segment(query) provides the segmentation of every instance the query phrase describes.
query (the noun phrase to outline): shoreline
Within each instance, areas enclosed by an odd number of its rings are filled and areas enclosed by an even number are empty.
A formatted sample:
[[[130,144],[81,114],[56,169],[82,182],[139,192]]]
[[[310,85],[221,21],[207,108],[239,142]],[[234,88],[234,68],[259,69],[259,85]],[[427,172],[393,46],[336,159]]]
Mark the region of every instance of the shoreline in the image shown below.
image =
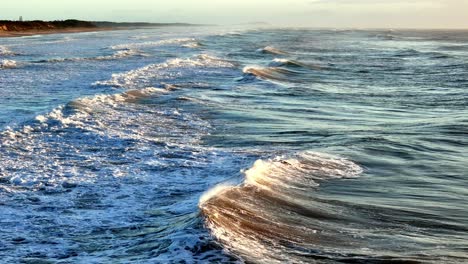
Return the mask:
[[[60,34],[78,33],[89,32],[109,31],[116,30],[120,30],[119,28],[111,27],[99,27],[89,28],[83,27],[80,27],[76,28],[55,29],[45,30],[35,30],[13,31],[1,31],[0,29],[0,38],[15,37],[19,37],[39,35]]]
[[[38,20],[28,21],[20,21],[0,20],[0,38],[5,37],[19,37],[50,34],[66,34],[70,33],[93,32],[116,30],[130,29],[154,27],[181,26],[194,26],[193,24],[181,23],[158,23],[136,22],[120,22],[98,21],[84,21],[73,19],[69,19],[65,20],[45,21]]]

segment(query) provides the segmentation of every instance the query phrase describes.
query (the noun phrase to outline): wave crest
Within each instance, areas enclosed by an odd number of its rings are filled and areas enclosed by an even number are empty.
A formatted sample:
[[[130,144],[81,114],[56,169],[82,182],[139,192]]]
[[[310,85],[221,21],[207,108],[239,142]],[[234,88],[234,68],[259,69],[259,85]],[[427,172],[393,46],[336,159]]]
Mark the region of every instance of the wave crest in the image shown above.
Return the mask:
[[[97,95],[93,97],[87,97],[75,100],[67,104],[67,107],[83,112],[87,113],[91,113],[97,105],[106,105],[115,106],[120,103],[132,103],[144,98],[154,96],[155,94],[168,92],[167,90],[153,87],[148,87],[148,88],[136,90],[130,90],[119,94],[107,95]]]
[[[150,41],[138,43],[121,44],[112,46],[110,48],[115,50],[126,49],[142,48],[147,47],[154,47],[161,46],[178,44],[186,47],[190,47],[189,45],[197,45],[201,44],[195,40],[197,39],[191,38],[178,38],[176,39],[169,39],[157,41]]]
[[[11,184],[20,188],[39,188],[43,183],[52,188],[69,179],[69,160],[54,160],[56,152],[66,156],[82,153],[87,148],[91,151],[101,151],[105,153],[113,140],[155,144],[169,144],[173,142],[183,145],[190,145],[198,142],[208,128],[209,124],[193,115],[179,112],[176,108],[163,109],[147,104],[141,100],[156,100],[165,90],[151,87],[139,90],[131,90],[118,94],[104,95],[104,94],[81,98],[59,107],[46,114],[36,116],[35,120],[30,122],[19,129],[7,129],[0,133],[0,149],[3,153],[0,157],[0,176],[7,175],[12,179]],[[11,159],[15,155],[24,155],[28,158],[33,148],[42,154],[28,159]],[[41,168],[45,173],[24,174],[24,168],[37,168]],[[66,171],[56,171],[56,163],[61,163],[59,167]],[[116,157],[109,154],[102,157],[112,159]],[[80,161],[74,160],[75,167]],[[80,145],[79,149],[75,149],[76,144]],[[17,171],[13,168],[23,168]],[[95,175],[93,171],[90,176]]]
[[[264,67],[252,66],[248,66],[243,69],[244,74],[249,74],[262,79],[276,81],[282,81],[286,82],[291,81],[291,78],[297,77],[303,74],[300,72],[287,69],[279,67]]]
[[[300,61],[288,59],[275,58],[270,64],[270,66],[276,67],[280,67],[283,66],[285,67],[302,68],[314,70],[322,70],[323,68],[322,66],[315,64],[302,62]]]
[[[322,231],[326,228],[321,221],[333,221],[341,218],[328,205],[313,201],[311,194],[321,181],[339,178],[351,178],[359,176],[363,171],[360,166],[344,158],[313,152],[304,152],[288,157],[277,157],[273,159],[256,161],[252,167],[245,172],[245,180],[242,185],[229,187],[224,186],[215,188],[202,197],[199,206],[205,218],[207,226],[215,237],[229,250],[244,257],[249,261],[269,263],[282,263],[288,259],[298,260],[297,256],[291,259],[292,254],[300,254],[301,248],[324,245],[328,246],[343,243],[335,236]]]
[[[185,73],[186,74],[192,73],[191,69],[195,69],[199,70],[204,69],[210,69],[210,73],[216,73],[215,69],[230,68],[236,67],[234,63],[220,58],[205,54],[201,54],[188,58],[179,58],[171,59],[159,64],[153,64],[134,70],[123,73],[113,74],[111,79],[106,81],[99,81],[94,83],[94,85],[99,85],[116,87],[137,88],[156,85],[153,82],[156,77],[161,85],[168,81],[172,81],[175,77],[179,77]],[[184,68],[184,72],[180,70]]]
[[[263,188],[277,188],[281,189],[286,188],[303,188],[307,189],[311,186],[318,186],[319,181],[334,178],[350,178],[355,177],[362,173],[362,168],[347,159],[336,157],[320,153],[308,152],[304,152],[289,158],[278,157],[272,160],[265,161],[261,160],[256,161],[252,168],[246,171],[246,184],[253,185]]]
[[[111,55],[105,56],[99,56],[95,58],[91,58],[93,59],[98,60],[109,60],[118,59],[135,56],[147,56],[147,55],[138,50],[134,49],[123,49],[115,52]]]
[[[285,55],[289,54],[288,52],[275,48],[271,46],[267,46],[258,50],[257,51],[261,53],[268,54],[281,55]]]

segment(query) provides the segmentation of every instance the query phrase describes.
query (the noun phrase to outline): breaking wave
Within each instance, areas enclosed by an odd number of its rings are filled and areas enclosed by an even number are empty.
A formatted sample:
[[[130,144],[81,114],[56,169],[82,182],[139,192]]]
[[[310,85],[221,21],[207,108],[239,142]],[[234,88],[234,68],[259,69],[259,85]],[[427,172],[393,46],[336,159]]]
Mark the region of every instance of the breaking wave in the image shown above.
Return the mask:
[[[347,159],[313,152],[302,152],[289,157],[278,157],[267,160],[257,160],[253,166],[245,172],[245,182],[239,186],[220,186],[208,192],[201,198],[199,207],[205,217],[206,225],[227,250],[235,254],[239,254],[247,260],[259,263],[283,263],[290,260],[298,261],[308,254],[306,248],[318,248],[326,245],[330,246],[344,243],[339,241],[338,235],[327,232],[326,222],[342,218],[332,206],[312,200],[317,188],[321,182],[333,179],[358,177],[363,171],[361,167]]]
[[[220,150],[216,151],[201,144],[213,129],[210,122],[200,117],[193,101],[180,101],[176,104],[164,103],[175,99],[172,90],[190,87],[203,87],[212,75],[220,78],[221,73],[238,72],[233,62],[205,54],[185,58],[174,59],[113,76],[109,83],[124,86],[130,90],[114,94],[102,94],[76,99],[21,124],[16,128],[8,128],[0,133],[0,194],[4,203],[15,204],[18,196],[24,197],[26,206],[8,214],[7,218],[24,223],[31,214],[31,205],[34,216],[45,212],[40,228],[58,228],[62,233],[39,232],[29,225],[16,227],[16,232],[5,232],[10,226],[2,225],[0,229],[7,241],[27,241],[28,249],[3,260],[13,263],[16,257],[30,254],[47,254],[47,258],[75,260],[90,262],[96,261],[96,256],[103,259],[111,259],[117,255],[121,259],[142,259],[151,262],[227,263],[235,259],[223,253],[219,246],[214,246],[209,233],[203,226],[198,210],[198,197],[205,190],[219,181],[219,174],[230,175],[237,173],[238,156]],[[105,227],[115,239],[110,240],[101,234]],[[70,255],[78,243],[81,248],[77,251],[88,253]],[[44,247],[44,241],[54,240],[53,245]],[[68,216],[56,223],[65,212]],[[164,88],[155,88],[152,84],[159,85]],[[107,247],[95,247],[98,243]]]
[[[18,67],[18,63],[16,61],[12,60],[3,60],[1,61],[0,62],[0,69],[7,69],[16,68]]]
[[[303,73],[298,71],[295,71],[287,69],[280,67],[256,67],[248,66],[243,69],[244,74],[252,75],[261,79],[269,80],[274,81],[291,82],[294,77],[299,77],[304,74]]]
[[[319,70],[323,69],[323,67],[319,65],[310,63],[305,63],[300,61],[288,59],[275,58],[270,64],[270,66],[279,67],[281,66],[299,68],[304,68],[314,70]]]
[[[105,56],[99,56],[93,59],[98,60],[109,60],[118,59],[135,56],[145,56],[147,55],[138,50],[132,49],[123,49],[115,52],[111,55]]]
[[[21,58],[1,56],[1,64],[25,66],[25,70],[0,70],[3,102],[1,125],[15,126],[0,131],[0,202],[2,210],[0,254],[4,263],[81,262],[226,263],[466,263],[467,233],[464,199],[466,193],[460,181],[465,170],[463,166],[465,110],[463,86],[466,82],[463,43],[453,42],[454,47],[442,36],[441,51],[432,40],[419,51],[411,49],[418,46],[401,41],[398,46],[377,47],[374,38],[370,41],[367,33],[348,31],[346,38],[330,31],[285,30],[202,37],[206,47],[192,38],[150,42],[155,35],[177,37],[195,35],[191,27],[180,35],[159,27],[138,45],[135,30],[100,33],[94,37],[76,35],[76,45],[46,46],[54,36],[43,37],[44,45],[20,38],[11,40],[30,52]],[[29,62],[51,56],[67,57],[42,62],[80,61],[54,65],[64,67],[40,67]],[[290,153],[307,147],[314,147],[348,155],[354,160],[310,151]],[[287,52],[270,47],[257,51],[251,48],[257,42],[285,48]],[[150,54],[154,60],[124,59]],[[195,55],[196,48],[221,57],[205,54]],[[393,45],[393,42],[379,41],[378,45]],[[121,44],[110,49],[108,43]]]
[[[111,46],[111,49],[119,50],[120,49],[145,48],[143,47],[153,47],[169,45],[179,44],[185,47],[197,47],[201,45],[196,39],[192,38],[178,38],[176,39],[171,39],[156,41],[150,41],[138,43],[121,44],[117,45]]]
[[[268,54],[282,55],[286,55],[290,53],[287,52],[282,50],[269,46],[262,48],[258,50],[258,52]]]
[[[111,79],[106,81],[99,81],[94,83],[94,85],[99,85],[116,87],[135,88],[153,86],[156,78],[160,86],[164,86],[165,82],[171,81],[176,77],[182,77],[182,75],[193,75],[195,70],[199,75],[204,71],[208,71],[212,74],[215,74],[224,68],[235,68],[235,63],[219,58],[205,54],[201,54],[185,59],[179,58],[167,60],[168,61],[162,63],[149,65],[138,69],[123,73],[113,74]],[[185,69],[182,72],[181,69]]]
[[[216,173],[205,173],[210,170],[231,174],[231,166],[224,167],[229,157],[224,157],[222,153],[199,147],[199,141],[210,132],[210,124],[198,117],[196,113],[189,112],[156,102],[168,91],[155,88],[146,88],[109,95],[99,95],[77,99],[46,114],[38,116],[18,129],[6,129],[0,133],[0,191],[3,203],[18,205],[18,197],[24,200],[15,211],[4,212],[4,216],[26,224],[32,215],[41,219],[40,227],[46,229],[60,229],[60,232],[39,232],[28,224],[17,226],[12,234],[3,231],[11,228],[7,222],[0,228],[7,241],[27,241],[28,249],[18,255],[34,254],[54,259],[66,258],[73,262],[78,261],[93,262],[100,258],[110,259],[118,255],[122,259],[145,257],[145,261],[157,263],[174,262],[202,262],[225,263],[231,259],[209,243],[209,235],[199,222],[196,196],[216,180]],[[88,253],[70,254],[78,245]],[[13,264],[18,256],[12,255],[2,259]],[[103,235],[103,227],[112,234],[113,240]],[[95,246],[102,243],[106,248]]]

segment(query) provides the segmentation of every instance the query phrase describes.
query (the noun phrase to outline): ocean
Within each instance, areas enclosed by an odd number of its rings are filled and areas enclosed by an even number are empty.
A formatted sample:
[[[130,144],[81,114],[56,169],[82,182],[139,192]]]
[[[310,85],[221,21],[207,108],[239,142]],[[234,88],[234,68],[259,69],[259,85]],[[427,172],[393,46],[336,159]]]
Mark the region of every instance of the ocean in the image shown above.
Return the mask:
[[[468,30],[329,30],[294,28],[213,27],[168,27],[71,34],[42,35],[0,39],[0,263],[468,263]]]

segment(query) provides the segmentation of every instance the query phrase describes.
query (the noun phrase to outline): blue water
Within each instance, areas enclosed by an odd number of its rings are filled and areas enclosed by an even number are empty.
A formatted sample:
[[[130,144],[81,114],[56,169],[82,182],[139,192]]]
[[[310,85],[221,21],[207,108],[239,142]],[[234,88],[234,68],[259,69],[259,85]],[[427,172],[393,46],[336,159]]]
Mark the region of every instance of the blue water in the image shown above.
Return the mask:
[[[0,39],[0,263],[130,263],[446,263],[468,263],[468,147],[468,31],[354,30],[324,30],[277,28],[164,27],[160,28],[72,34],[62,34]]]

